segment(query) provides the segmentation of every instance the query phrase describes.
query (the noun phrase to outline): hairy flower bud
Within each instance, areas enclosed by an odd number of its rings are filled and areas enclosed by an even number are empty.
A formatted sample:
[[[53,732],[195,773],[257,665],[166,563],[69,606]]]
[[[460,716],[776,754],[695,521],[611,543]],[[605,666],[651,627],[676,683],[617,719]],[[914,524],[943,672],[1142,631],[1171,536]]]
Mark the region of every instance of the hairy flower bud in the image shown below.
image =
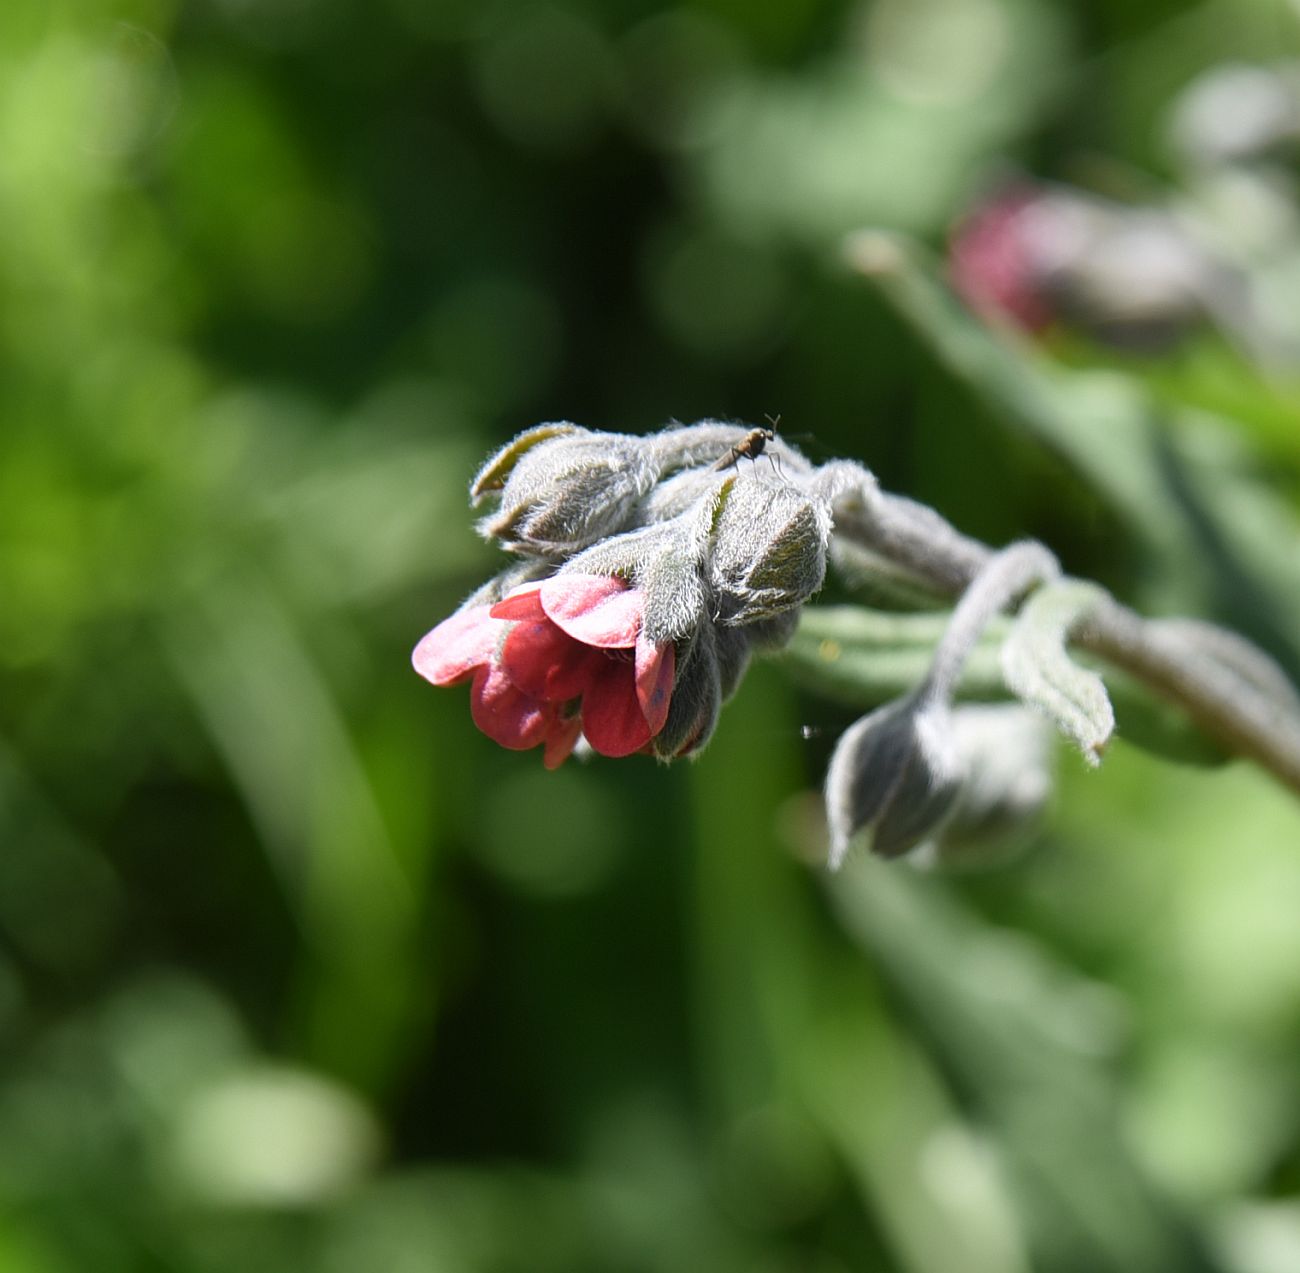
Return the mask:
[[[963,769],[947,703],[930,695],[913,694],[884,706],[859,720],[840,737],[832,757],[825,784],[825,800],[831,839],[829,863],[834,870],[842,863],[853,838],[865,831],[871,850],[887,858],[901,855],[935,834],[952,812],[962,785]]]
[[[933,837],[916,852],[917,864],[970,869],[1006,863],[1024,848],[1027,834],[1040,818],[1054,787],[1051,726],[1040,715],[1016,704],[981,704],[958,706],[952,713],[953,737],[965,776],[951,815]]]
[[[717,724],[723,700],[722,676],[713,628],[705,626],[700,632],[678,664],[676,681],[667,719],[663,728],[652,741],[652,750],[658,758],[667,760],[698,752],[708,740]]]
[[[628,527],[638,502],[653,487],[659,469],[644,439],[618,434],[593,432],[567,424],[544,425],[520,435],[488,461],[470,487],[475,503],[492,492],[499,492],[498,510],[478,523],[484,537],[499,539],[508,550],[550,558],[563,558]]]
[[[722,703],[739,685],[754,650],[779,648],[792,636],[801,605],[823,583],[834,498],[864,487],[864,471],[843,465],[820,471],[767,430],[707,421],[643,437],[597,433],[566,423],[547,424],[521,434],[488,461],[470,488],[476,502],[492,496],[499,506],[479,527],[525,560],[482,587],[457,614],[433,630],[417,648],[416,667],[438,686],[470,679],[476,723],[503,745],[520,748],[542,744],[547,765],[586,747],[608,756],[643,750],[665,759],[696,752],[713,733]]]
[[[710,467],[688,469],[670,476],[657,484],[643,502],[641,511],[646,523],[657,523],[671,520],[716,499],[722,484],[719,474]]]
[[[715,600],[715,617],[724,624],[746,624],[794,610],[820,588],[824,579],[832,516],[827,502],[807,496],[775,474],[754,474],[732,480],[716,519],[709,577]]]

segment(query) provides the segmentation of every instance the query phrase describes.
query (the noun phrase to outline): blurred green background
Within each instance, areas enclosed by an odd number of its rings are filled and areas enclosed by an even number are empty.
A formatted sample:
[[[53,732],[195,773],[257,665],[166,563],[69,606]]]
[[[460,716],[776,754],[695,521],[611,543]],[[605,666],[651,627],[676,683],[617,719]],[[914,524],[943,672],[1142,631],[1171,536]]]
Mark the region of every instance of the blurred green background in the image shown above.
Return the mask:
[[[1211,331],[1154,356],[1110,352],[1064,332],[1016,355],[969,349],[975,324],[880,291],[841,264],[841,235],[869,223],[942,247],[950,224],[998,169],[1195,197],[1164,142],[1170,101],[1207,67],[1300,54],[1300,13],[1282,0],[547,0],[6,0],[0,7],[0,1273],[203,1271],[962,1273],[1294,1273],[1300,1258],[1300,804],[1246,766],[1182,769],[1119,741],[1097,774],[1062,755],[1060,796],[1024,858],[995,872],[946,878],[864,861],[833,880],[818,870],[817,784],[849,709],[800,695],[778,664],[753,670],[700,762],[662,770],[639,758],[543,772],[537,753],[505,753],[473,730],[463,689],[435,693],[410,671],[411,645],[498,564],[473,533],[465,484],[488,450],[540,419],[643,432],[675,419],[775,416],[815,460],[847,454],[992,543],[1032,534],[1136,605],[1233,622],[1300,673],[1300,377],[1256,368]],[[1045,400],[1014,383],[1068,365]]]

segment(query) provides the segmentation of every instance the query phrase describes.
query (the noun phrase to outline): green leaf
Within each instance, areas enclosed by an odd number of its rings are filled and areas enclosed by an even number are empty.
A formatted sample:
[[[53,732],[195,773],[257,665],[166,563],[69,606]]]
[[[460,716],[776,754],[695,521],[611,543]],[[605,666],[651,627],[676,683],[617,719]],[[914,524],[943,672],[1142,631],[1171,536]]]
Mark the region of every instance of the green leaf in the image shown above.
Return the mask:
[[[854,707],[869,708],[902,696],[917,686],[929,670],[934,649],[948,625],[949,612],[902,614],[853,606],[804,608],[799,627],[782,657],[794,675],[809,689]],[[994,699],[1006,697],[996,651],[1008,627],[1001,619],[993,624],[966,664],[957,690],[960,696]]]

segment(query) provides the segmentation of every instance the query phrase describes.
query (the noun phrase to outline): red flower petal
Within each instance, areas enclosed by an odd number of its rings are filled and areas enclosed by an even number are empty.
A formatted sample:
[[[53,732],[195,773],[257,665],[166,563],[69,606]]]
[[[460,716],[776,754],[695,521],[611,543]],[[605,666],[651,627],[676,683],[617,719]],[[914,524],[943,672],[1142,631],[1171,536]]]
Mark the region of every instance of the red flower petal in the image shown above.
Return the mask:
[[[493,663],[479,668],[474,677],[471,692],[471,711],[474,722],[481,731],[504,747],[514,750],[525,750],[536,746],[544,740],[555,716],[555,710],[515,687],[501,669]]]
[[[537,583],[529,583],[513,589],[507,596],[491,607],[492,618],[522,621],[541,621],[545,619],[539,595],[541,585]]]
[[[671,642],[655,645],[638,635],[635,651],[635,685],[638,701],[652,736],[656,735],[663,729],[668,714],[675,676],[675,649]]]
[[[557,769],[571,753],[581,733],[582,722],[577,715],[568,718],[557,716],[547,733],[543,755],[544,766],[549,770]]]
[[[505,625],[491,619],[488,606],[477,606],[450,616],[422,638],[413,651],[412,662],[417,672],[435,685],[446,686],[466,679],[478,666],[491,660]]]
[[[516,687],[530,696],[550,702],[563,702],[581,695],[597,665],[604,657],[600,651],[577,642],[548,620],[537,622],[518,622],[512,625],[501,648],[499,664]]]
[[[631,589],[618,577],[575,574],[561,574],[545,580],[541,586],[540,597],[543,610],[556,625],[583,644],[603,648],[630,648],[635,644],[644,608],[644,593]]]
[[[582,730],[594,750],[608,757],[622,757],[640,750],[650,739],[651,731],[637,697],[633,664],[628,660],[606,657],[591,678],[582,702]]]

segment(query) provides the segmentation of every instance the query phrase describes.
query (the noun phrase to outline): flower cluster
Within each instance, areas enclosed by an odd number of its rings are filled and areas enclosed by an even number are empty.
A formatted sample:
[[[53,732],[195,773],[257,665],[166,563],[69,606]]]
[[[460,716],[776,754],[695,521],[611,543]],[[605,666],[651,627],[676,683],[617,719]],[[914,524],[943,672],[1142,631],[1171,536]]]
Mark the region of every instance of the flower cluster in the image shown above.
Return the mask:
[[[837,568],[883,597],[954,597],[919,683],[907,680],[843,733],[834,748],[824,790],[832,867],[863,841],[877,854],[969,863],[1042,808],[1052,783],[1045,717],[1095,765],[1116,728],[1112,703],[1100,675],[1070,657],[1074,641],[1180,701],[1226,745],[1256,757],[1300,791],[1300,698],[1271,660],[1239,637],[1204,624],[1142,621],[1093,583],[1064,578],[1052,553],[1030,540],[995,551],[958,533],[931,508],[881,491],[866,468],[847,460],[816,467],[770,432],[705,421],[643,437],[598,433],[567,424],[548,424],[520,435],[487,462],[470,489],[474,503],[488,504],[479,529],[510,555],[512,563],[418,642],[412,658],[417,671],[437,687],[469,682],[472,717],[482,731],[507,749],[542,748],[544,765],[554,769],[580,746],[612,758],[643,752],[664,760],[699,752],[755,651],[789,643],[805,602],[822,584],[832,546]],[[958,701],[965,667],[996,617],[1015,614],[1000,643],[1001,681],[1013,704],[974,706]],[[837,657],[839,640],[813,641]]]
[[[412,659],[417,672],[439,687],[470,680],[472,718],[482,731],[506,748],[542,748],[547,767],[560,765],[582,738],[597,753],[614,758],[645,751],[665,760],[696,752],[712,733],[722,702],[735,690],[754,649],[781,645],[793,630],[799,608],[824,579],[834,483],[776,438],[764,457],[745,456],[750,431],[739,426],[706,422],[640,438],[591,431],[566,423],[544,425],[520,435],[488,461],[470,487],[474,503],[493,503],[479,530],[519,560],[420,640]]]

